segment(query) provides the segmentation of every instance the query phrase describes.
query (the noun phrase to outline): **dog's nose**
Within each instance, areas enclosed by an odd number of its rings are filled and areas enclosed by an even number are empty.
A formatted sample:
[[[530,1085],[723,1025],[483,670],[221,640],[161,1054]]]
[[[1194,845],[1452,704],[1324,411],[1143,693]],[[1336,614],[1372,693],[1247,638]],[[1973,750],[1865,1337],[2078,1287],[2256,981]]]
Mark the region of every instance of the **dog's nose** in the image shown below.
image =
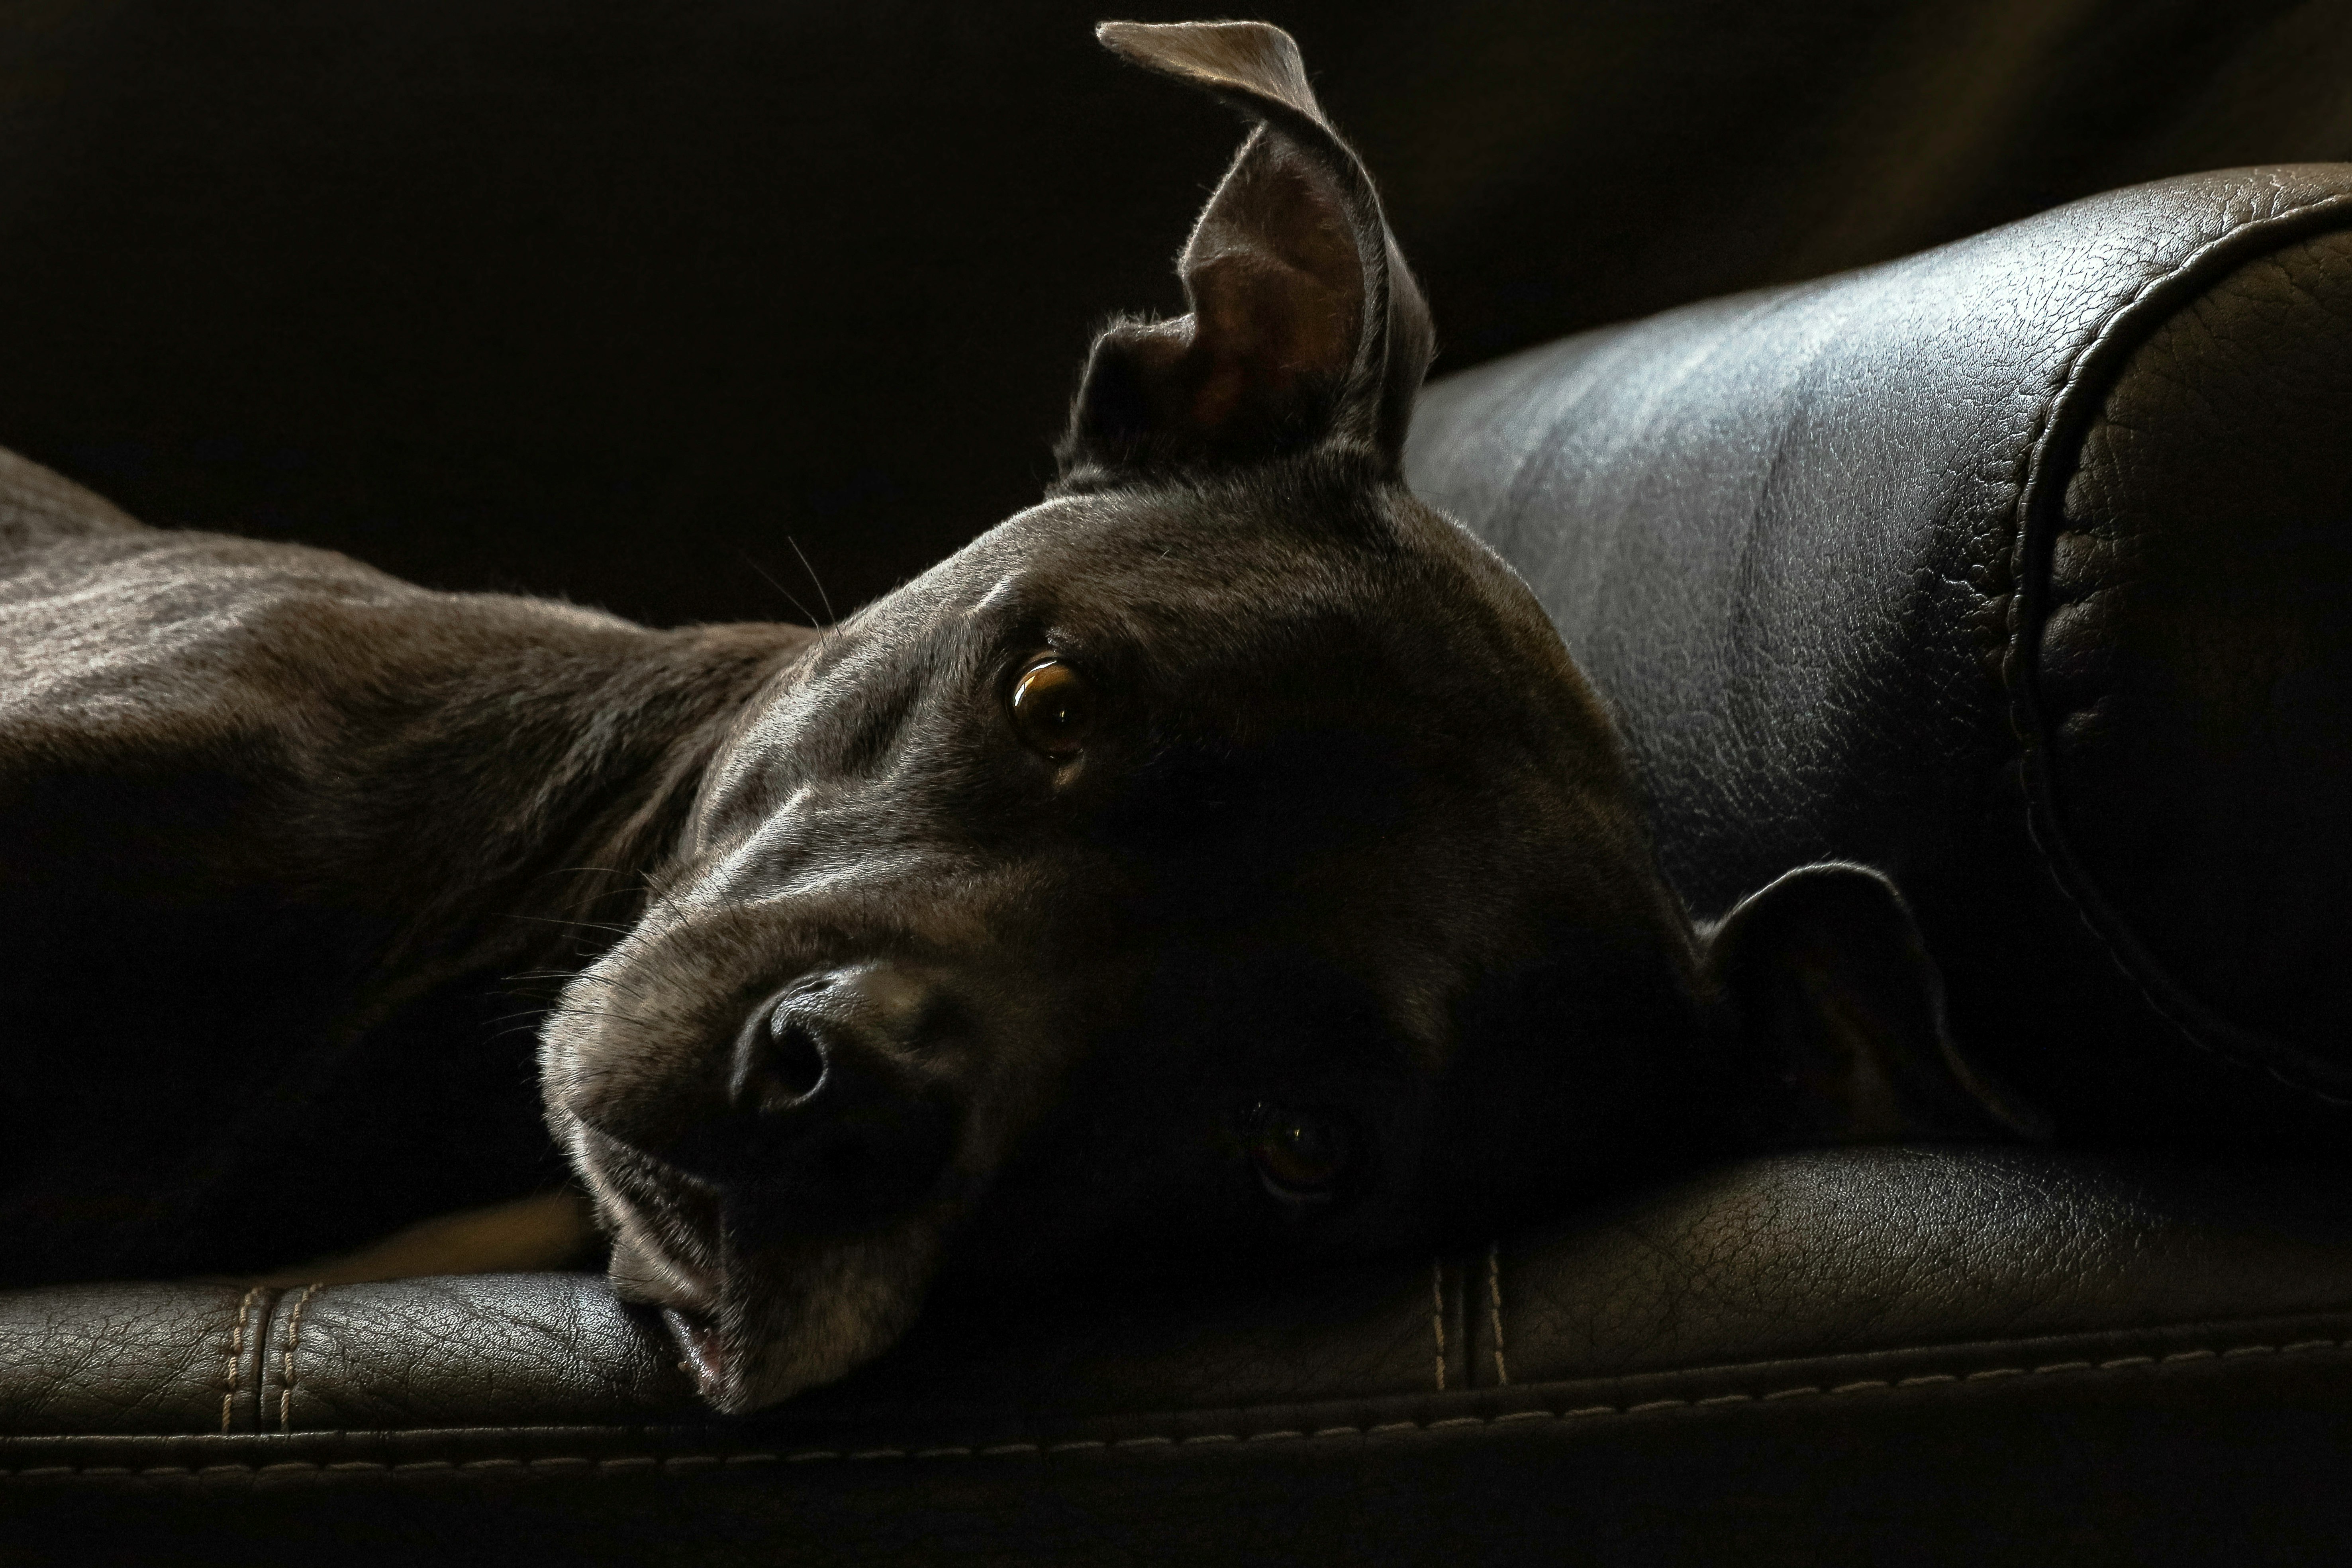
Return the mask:
[[[951,1152],[956,1119],[950,1096],[922,1059],[945,1031],[948,1009],[936,985],[893,965],[875,964],[802,981],[753,1011],[734,1044],[728,1082],[730,1133],[717,1142],[725,1152],[707,1174],[719,1185],[754,1195],[785,1226],[854,1225],[898,1214],[938,1183]]]
[[[927,977],[893,964],[870,963],[803,978],[754,1011],[735,1044],[728,1084],[730,1102],[740,1112],[768,1115],[793,1112],[825,1094],[845,1092],[845,1080],[828,1090],[828,1075],[859,1073],[861,1060],[907,1062],[921,1054],[940,1031],[944,1003],[940,987]]]
[[[846,1054],[838,1039],[828,1051],[823,1037],[835,1033],[835,1026],[797,1014],[789,997],[776,999],[752,1016],[735,1045],[727,1088],[730,1104],[739,1113],[759,1116],[782,1115],[803,1108],[826,1085],[828,1068],[835,1068],[836,1093],[841,1080],[834,1063]]]

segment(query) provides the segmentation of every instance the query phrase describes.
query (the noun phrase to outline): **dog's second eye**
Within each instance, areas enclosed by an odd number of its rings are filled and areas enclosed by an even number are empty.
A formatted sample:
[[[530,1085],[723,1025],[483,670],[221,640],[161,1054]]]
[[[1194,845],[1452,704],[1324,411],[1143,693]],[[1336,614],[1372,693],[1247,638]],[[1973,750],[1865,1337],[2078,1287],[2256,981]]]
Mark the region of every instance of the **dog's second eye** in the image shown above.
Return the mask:
[[[1080,752],[1093,725],[1097,701],[1089,683],[1074,668],[1055,658],[1034,663],[1023,672],[1013,688],[1010,706],[1014,725],[1026,745],[1053,760],[1065,761]]]
[[[1296,1201],[1313,1201],[1331,1197],[1347,1170],[1351,1152],[1347,1131],[1337,1120],[1318,1114],[1260,1105],[1254,1113],[1249,1152],[1262,1182],[1276,1196]]]

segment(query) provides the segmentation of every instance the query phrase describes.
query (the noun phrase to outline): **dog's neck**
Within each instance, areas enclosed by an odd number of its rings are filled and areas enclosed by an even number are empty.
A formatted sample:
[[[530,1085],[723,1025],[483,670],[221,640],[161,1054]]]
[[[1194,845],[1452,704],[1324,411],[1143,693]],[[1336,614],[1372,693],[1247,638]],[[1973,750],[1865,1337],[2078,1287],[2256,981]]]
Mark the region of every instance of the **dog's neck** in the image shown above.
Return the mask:
[[[484,768],[540,781],[522,810],[510,795],[486,800],[480,820],[451,821],[446,831],[481,849],[456,878],[439,877],[404,900],[405,920],[383,954],[378,1005],[391,1007],[452,975],[530,963],[559,949],[567,968],[606,945],[643,912],[655,874],[678,844],[703,776],[757,695],[817,644],[818,633],[788,624],[728,624],[645,634],[645,646],[624,662],[577,666],[528,692],[530,715],[450,703],[451,722],[431,726],[410,746],[380,760],[377,772],[434,781],[435,798],[462,817],[467,807],[454,775]],[[382,846],[386,867],[396,865],[402,846]]]

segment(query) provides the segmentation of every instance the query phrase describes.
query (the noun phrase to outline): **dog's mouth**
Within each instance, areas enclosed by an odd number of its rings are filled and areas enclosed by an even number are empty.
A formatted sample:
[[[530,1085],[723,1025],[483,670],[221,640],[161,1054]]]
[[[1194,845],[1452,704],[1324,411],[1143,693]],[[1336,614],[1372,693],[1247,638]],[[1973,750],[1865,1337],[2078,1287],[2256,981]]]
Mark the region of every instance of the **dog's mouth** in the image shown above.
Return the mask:
[[[582,1127],[575,1137],[576,1158],[612,1238],[611,1279],[620,1298],[655,1309],[699,1396],[722,1413],[747,1414],[839,1378],[883,1352],[901,1336],[919,1313],[957,1205],[939,1199],[883,1225],[853,1234],[793,1235],[754,1201],[730,1197]]]
[[[733,1351],[726,1324],[730,1315],[740,1320],[742,1312],[729,1313],[724,1268],[703,1268],[681,1262],[679,1255],[718,1253],[718,1208],[709,1203],[709,1229],[698,1236],[674,1219],[667,1225],[648,1224],[635,1205],[604,1209],[614,1234],[610,1277],[620,1298],[654,1308],[679,1355],[679,1367],[692,1378],[700,1397],[723,1410],[742,1404],[744,1356]]]
[[[698,1394],[715,1404],[730,1384],[726,1343],[715,1318],[673,1306],[661,1309],[661,1318],[684,1358],[680,1366],[695,1379]]]

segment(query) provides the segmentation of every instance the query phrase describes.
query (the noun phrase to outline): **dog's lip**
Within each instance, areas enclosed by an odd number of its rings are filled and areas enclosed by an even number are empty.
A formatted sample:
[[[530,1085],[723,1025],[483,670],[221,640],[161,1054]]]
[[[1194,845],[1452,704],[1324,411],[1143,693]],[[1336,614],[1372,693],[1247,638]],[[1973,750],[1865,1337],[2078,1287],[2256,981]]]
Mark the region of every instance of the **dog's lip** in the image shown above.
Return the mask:
[[[724,1403],[733,1363],[722,1325],[724,1282],[719,1273],[696,1267],[682,1258],[668,1227],[650,1217],[625,1194],[614,1194],[614,1245],[612,1276],[619,1295],[654,1308],[679,1357],[678,1367],[693,1380],[699,1396],[715,1404]]]
[[[720,1309],[723,1283],[719,1270],[694,1261],[692,1242],[702,1242],[707,1250],[716,1250],[717,1215],[699,1226],[684,1210],[709,1205],[711,1197],[688,1180],[660,1173],[641,1157],[622,1161],[592,1159],[596,1179],[591,1182],[614,1241],[612,1276],[624,1298],[706,1319],[714,1318]],[[585,1128],[591,1144],[610,1144],[609,1139]],[[680,1228],[696,1233],[681,1238]]]
[[[621,1286],[624,1299],[637,1300],[667,1311],[681,1311],[701,1319],[714,1319],[721,1308],[722,1284],[717,1274],[696,1268],[679,1259],[652,1226],[636,1227],[625,1236],[629,1262],[638,1267],[614,1271],[615,1283]],[[620,1262],[620,1250],[616,1246],[615,1260]]]
[[[723,1333],[715,1319],[700,1311],[674,1306],[663,1306],[660,1317],[684,1358],[679,1365],[695,1379],[699,1395],[715,1403],[721,1398],[729,1384],[730,1360]]]

